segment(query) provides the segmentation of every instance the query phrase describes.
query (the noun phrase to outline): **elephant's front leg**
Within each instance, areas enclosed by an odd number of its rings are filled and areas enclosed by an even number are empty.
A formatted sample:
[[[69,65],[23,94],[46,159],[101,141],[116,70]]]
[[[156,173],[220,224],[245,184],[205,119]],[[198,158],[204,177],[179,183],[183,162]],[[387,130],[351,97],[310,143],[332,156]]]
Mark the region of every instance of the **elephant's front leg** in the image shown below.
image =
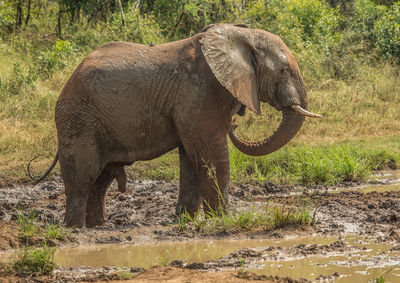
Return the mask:
[[[226,209],[228,205],[228,187],[230,175],[229,174],[229,154],[226,137],[226,136],[216,140],[212,143],[208,143],[203,152],[203,157],[201,161],[201,165],[199,168],[199,173],[200,189],[203,202],[203,208],[205,212],[212,210],[217,212],[221,209]]]
[[[185,210],[192,215],[199,210],[200,202],[200,197],[201,197],[199,185],[199,178],[196,170],[192,161],[188,157],[186,151],[183,146],[179,146],[180,170],[180,184],[178,200],[176,208],[176,214],[182,214]]]
[[[178,213],[185,209],[192,215],[199,209],[201,199],[203,202],[203,207],[206,212],[212,210],[216,211],[221,208],[226,208],[228,204],[228,195],[227,191],[229,180],[229,154],[227,144],[226,135],[219,134],[219,137],[214,136],[196,139],[196,144],[184,144],[186,149],[180,148],[181,173],[180,190],[177,209]]]

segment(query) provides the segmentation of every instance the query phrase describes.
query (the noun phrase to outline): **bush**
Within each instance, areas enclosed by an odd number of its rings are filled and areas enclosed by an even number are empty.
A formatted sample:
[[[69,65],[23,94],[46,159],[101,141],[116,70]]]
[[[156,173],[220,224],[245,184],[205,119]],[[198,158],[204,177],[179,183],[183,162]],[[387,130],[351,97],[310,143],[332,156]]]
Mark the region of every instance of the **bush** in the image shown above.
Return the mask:
[[[47,79],[57,70],[61,70],[68,64],[68,60],[74,51],[73,44],[66,40],[57,39],[51,49],[40,53],[36,60],[36,64],[38,64],[38,72]]]
[[[13,7],[13,3],[10,1],[0,1],[0,39],[2,34],[3,35],[4,35],[12,32],[15,20],[13,18],[15,12]]]
[[[34,86],[37,80],[36,70],[31,66],[29,66],[28,71],[24,72],[19,63],[14,63],[13,71],[8,79],[4,80],[0,79],[0,101],[6,97],[19,94],[23,91],[27,92]]]
[[[249,6],[248,13],[244,16],[251,20],[252,24],[259,26],[256,22],[264,22],[263,28],[281,36],[283,40],[287,43],[289,47],[300,49],[303,47],[302,41],[308,44],[315,44],[319,47],[325,50],[329,48],[330,44],[338,38],[337,30],[341,19],[341,17],[338,9],[331,8],[326,2],[317,0],[286,0],[282,1],[272,0],[265,4],[264,1],[255,1]]]
[[[369,0],[356,0],[354,4],[354,15],[351,19],[349,25],[351,29],[355,32],[355,37],[359,40],[367,40],[371,44],[374,40],[374,35],[373,31],[376,21],[384,14],[385,10],[385,6],[377,6],[373,1]]]
[[[400,65],[400,1],[392,5],[387,11],[383,17],[377,21],[374,27],[374,34],[376,38],[376,45],[380,52],[386,57],[395,59]]]
[[[160,28],[156,22],[152,15],[141,15],[139,9],[131,6],[125,14],[125,27],[122,26],[121,14],[117,13],[113,14],[112,20],[108,32],[108,41],[115,40],[123,40],[140,43],[147,44],[152,43],[159,43],[162,36],[160,32]]]

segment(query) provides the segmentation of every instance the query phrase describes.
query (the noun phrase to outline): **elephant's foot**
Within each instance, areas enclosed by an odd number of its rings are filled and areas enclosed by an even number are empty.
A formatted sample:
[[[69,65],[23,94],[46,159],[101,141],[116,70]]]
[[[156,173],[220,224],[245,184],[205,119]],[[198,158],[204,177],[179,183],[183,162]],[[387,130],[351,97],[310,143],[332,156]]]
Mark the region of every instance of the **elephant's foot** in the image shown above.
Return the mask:
[[[73,207],[67,200],[66,212],[64,220],[64,224],[68,227],[72,227],[81,228],[85,226],[85,219],[86,221],[85,214],[85,206],[82,205]]]
[[[223,213],[226,213],[228,209],[228,196],[216,195],[215,194],[211,197],[205,198],[203,198],[203,209],[205,213],[209,213],[210,212],[215,213],[219,215]]]
[[[64,219],[64,223],[66,227],[70,227],[81,228],[85,227],[85,217],[69,217],[66,215]]]
[[[195,213],[199,211],[200,207],[200,200],[198,196],[191,196],[185,195],[187,196],[183,196],[180,193],[178,202],[176,206],[176,214],[179,215],[184,213],[188,213],[189,215],[194,216]]]
[[[93,207],[95,208],[89,208],[87,209],[86,220],[86,227],[88,228],[92,228],[97,226],[101,226],[105,224],[105,215],[104,215],[102,210],[97,207]]]

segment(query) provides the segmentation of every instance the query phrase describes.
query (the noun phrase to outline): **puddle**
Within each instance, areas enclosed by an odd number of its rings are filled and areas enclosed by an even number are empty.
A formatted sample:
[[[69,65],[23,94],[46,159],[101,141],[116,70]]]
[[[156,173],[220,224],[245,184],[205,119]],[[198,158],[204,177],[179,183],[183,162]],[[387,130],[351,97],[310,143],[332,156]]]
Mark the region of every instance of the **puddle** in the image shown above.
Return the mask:
[[[164,265],[174,260],[183,260],[187,263],[200,262],[215,262],[212,266],[221,267],[218,263],[219,259],[243,248],[255,248],[259,251],[264,251],[259,256],[246,258],[244,268],[260,274],[277,275],[282,277],[303,278],[314,280],[319,277],[325,280],[329,277],[336,282],[366,282],[388,272],[385,276],[385,282],[400,282],[400,252],[391,252],[389,244],[379,244],[372,242],[366,242],[361,238],[353,236],[344,238],[345,244],[353,247],[348,251],[340,252],[335,251],[326,253],[320,252],[314,255],[304,256],[301,252],[295,256],[284,253],[285,248],[292,248],[301,244],[311,244],[328,245],[337,241],[338,237],[328,237],[314,236],[272,240],[225,240],[180,242],[137,245],[101,245],[70,247],[58,250],[55,256],[56,263],[65,267],[82,265],[95,267],[110,266],[128,267],[133,266],[147,268],[156,265]],[[270,256],[279,253],[277,260],[272,260]],[[237,261],[240,256],[235,255],[229,260]],[[280,247],[277,249],[264,249],[261,247]],[[233,269],[231,265],[226,268]]]
[[[365,186],[346,188],[340,188],[336,190],[331,191],[333,192],[352,191],[362,192],[363,193],[377,192],[379,193],[393,191],[400,191],[400,184],[396,184],[398,185],[381,185]]]
[[[267,261],[263,262],[263,269],[251,270],[259,274],[263,274],[283,276],[288,276],[292,278],[304,278],[310,280],[315,280],[320,277],[321,282],[328,282],[323,280],[328,278],[337,282],[349,283],[358,282],[367,282],[382,275],[385,277],[385,282],[400,282],[400,253],[393,253],[388,250],[392,247],[386,244],[366,243],[360,243],[358,240],[347,238],[348,243],[360,248],[360,251],[327,256],[315,256],[299,259],[283,261]]]
[[[380,193],[385,192],[396,191],[400,191],[400,170],[390,170],[386,171],[380,171],[374,175],[374,179],[380,184],[376,185],[364,185],[356,187],[350,187],[340,188],[333,190],[328,191],[332,193],[346,191],[355,191],[365,193],[376,192]]]
[[[147,268],[156,265],[160,265],[168,263],[174,260],[183,260],[188,263],[199,262],[204,262],[210,260],[216,260],[233,252],[243,248],[248,248],[264,246],[272,246],[289,247],[301,244],[308,244],[316,243],[325,245],[336,241],[338,237],[324,237],[316,236],[314,237],[299,237],[286,239],[248,240],[238,240],[192,241],[138,245],[114,245],[112,244],[69,247],[58,250],[55,255],[55,262],[62,266],[82,266],[82,265],[95,267],[110,266],[133,266]]]
[[[374,176],[376,180],[387,180],[396,179],[400,179],[400,170],[385,170],[377,172]]]

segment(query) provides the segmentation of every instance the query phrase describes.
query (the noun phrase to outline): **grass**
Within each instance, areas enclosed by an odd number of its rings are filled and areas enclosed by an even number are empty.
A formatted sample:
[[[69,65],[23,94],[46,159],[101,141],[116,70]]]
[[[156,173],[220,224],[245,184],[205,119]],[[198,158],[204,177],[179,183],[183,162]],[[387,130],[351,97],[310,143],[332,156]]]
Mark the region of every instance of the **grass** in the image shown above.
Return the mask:
[[[36,216],[36,212],[34,211],[31,212],[27,215],[25,215],[23,211],[19,209],[17,216],[19,226],[20,238],[25,239],[33,237],[38,235],[39,233],[39,227],[35,222],[34,224],[34,220]]]
[[[171,261],[169,256],[168,255],[164,256],[165,255],[161,255],[159,256],[157,261],[158,265],[163,266],[167,266],[169,263]]]
[[[62,240],[71,236],[71,228],[67,228],[63,226],[58,222],[54,223],[46,223],[42,225],[34,221],[37,215],[36,211],[32,211],[28,213],[24,213],[24,211],[20,210],[16,210],[17,214],[17,218],[19,226],[20,239],[25,243],[29,243],[29,240],[35,237],[41,237],[44,241],[49,239],[53,239]]]
[[[314,222],[314,217],[311,213],[311,208],[304,206],[299,208],[295,207],[288,207],[269,204],[260,209],[252,208],[248,210],[235,212],[228,210],[221,209],[213,210],[203,214],[197,213],[193,216],[189,215],[186,211],[176,218],[177,229],[180,231],[184,231],[190,229],[194,229],[202,233],[212,233],[229,232],[255,230],[259,229],[268,230],[272,230],[289,226],[303,226],[312,225]]]
[[[17,219],[19,226],[20,240],[21,247],[16,251],[14,260],[10,263],[5,263],[0,265],[0,272],[5,274],[14,273],[21,275],[47,275],[54,269],[56,265],[54,261],[55,247],[50,247],[45,243],[49,239],[56,239],[61,240],[70,236],[72,230],[61,226],[59,223],[47,224],[41,225],[35,221],[37,214],[36,210],[26,213],[22,209],[16,210],[17,214]],[[32,242],[31,240],[36,237],[40,241],[33,241],[41,243],[39,247],[31,246]]]
[[[13,270],[20,274],[31,274],[35,273],[44,274],[48,274],[54,269],[55,265],[54,260],[55,248],[49,247],[44,244],[41,248],[31,247],[25,246],[17,251],[17,258],[14,262],[12,266]]]
[[[130,269],[125,268],[121,268],[123,269],[117,273],[118,279],[123,280],[128,280],[132,279],[136,276],[138,275],[134,273],[132,273],[131,274]]]
[[[313,146],[308,145],[290,146],[267,156],[257,158],[253,158],[245,155],[235,149],[231,149],[231,166],[232,178],[234,181],[259,182],[270,181],[278,183],[300,184],[304,185],[316,183],[318,184],[333,185],[345,182],[356,181],[365,181],[370,177],[372,172],[386,167],[399,161],[399,157],[393,151],[380,149],[375,149],[369,145],[365,145],[359,142],[350,142],[342,144],[322,145]]]
[[[43,229],[44,229],[43,234],[44,235],[46,239],[53,239],[62,240],[66,238],[69,238],[72,232],[72,230],[73,229],[62,226],[59,222],[51,224],[46,224]]]

